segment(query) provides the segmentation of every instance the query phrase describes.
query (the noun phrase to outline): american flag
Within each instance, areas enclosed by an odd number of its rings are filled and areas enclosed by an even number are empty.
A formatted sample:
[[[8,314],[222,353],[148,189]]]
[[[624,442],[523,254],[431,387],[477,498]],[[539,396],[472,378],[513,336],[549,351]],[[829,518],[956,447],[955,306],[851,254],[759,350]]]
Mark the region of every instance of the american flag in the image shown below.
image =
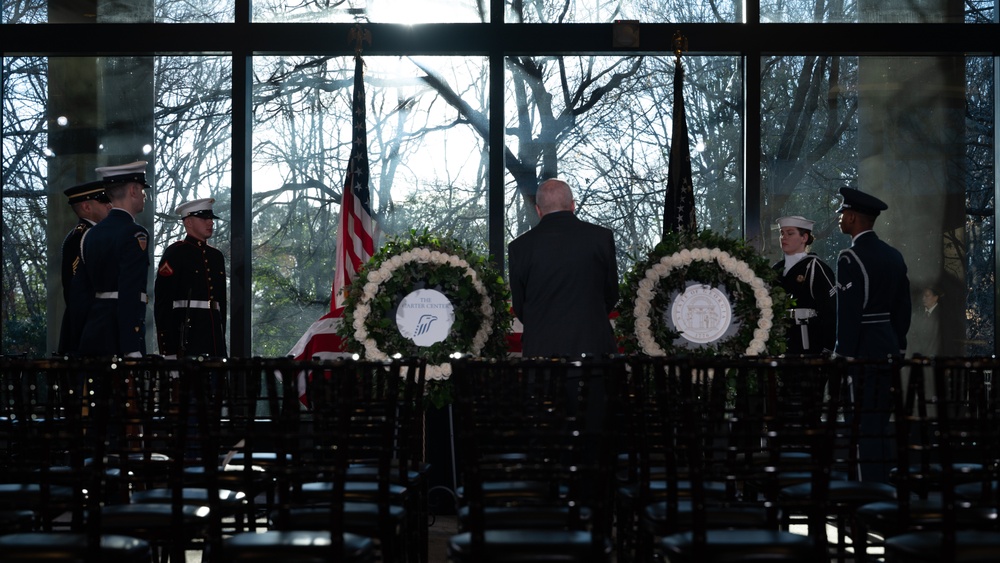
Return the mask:
[[[695,209],[688,132],[683,95],[684,70],[679,58],[675,67],[674,90],[673,124],[667,186],[664,209],[663,236],[666,237],[669,233],[679,231],[696,232]]]
[[[365,96],[363,77],[364,62],[359,54],[355,59],[354,93],[352,105],[352,147],[345,180],[341,207],[335,270],[331,298],[331,310],[312,325],[288,354],[298,360],[306,360],[315,357],[326,359],[345,354],[344,342],[336,333],[342,321],[344,297],[344,289],[349,286],[361,268],[373,255],[377,228],[371,214],[366,129]]]

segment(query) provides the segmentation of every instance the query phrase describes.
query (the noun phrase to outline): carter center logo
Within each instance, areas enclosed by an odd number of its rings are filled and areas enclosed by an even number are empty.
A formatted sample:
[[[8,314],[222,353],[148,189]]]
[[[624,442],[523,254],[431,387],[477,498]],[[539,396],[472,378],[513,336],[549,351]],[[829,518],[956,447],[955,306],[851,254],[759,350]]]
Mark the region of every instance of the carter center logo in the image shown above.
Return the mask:
[[[435,290],[421,289],[410,293],[403,298],[399,304],[396,314],[396,323],[398,331],[403,337],[413,341],[417,346],[426,347],[446,339],[454,322],[454,307],[445,295]]]
[[[723,336],[729,328],[732,321],[732,308],[727,296],[721,291],[716,288],[704,285],[691,285],[676,297],[671,308],[671,317],[674,325],[683,338],[694,343],[702,344],[711,343]]]

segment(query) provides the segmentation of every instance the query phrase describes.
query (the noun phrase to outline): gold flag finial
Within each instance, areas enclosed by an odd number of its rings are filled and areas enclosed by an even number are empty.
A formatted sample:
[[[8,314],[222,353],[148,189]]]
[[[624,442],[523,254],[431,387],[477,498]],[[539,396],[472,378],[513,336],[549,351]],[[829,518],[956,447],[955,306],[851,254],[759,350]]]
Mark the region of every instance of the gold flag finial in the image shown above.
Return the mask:
[[[366,29],[359,24],[357,24],[349,30],[348,39],[348,43],[353,43],[355,47],[355,56],[361,56],[363,49],[363,43],[366,42],[370,45],[372,44],[372,35],[370,30]]]
[[[673,39],[673,46],[675,57],[679,63],[682,53],[688,50],[688,40],[679,30],[675,32]]]

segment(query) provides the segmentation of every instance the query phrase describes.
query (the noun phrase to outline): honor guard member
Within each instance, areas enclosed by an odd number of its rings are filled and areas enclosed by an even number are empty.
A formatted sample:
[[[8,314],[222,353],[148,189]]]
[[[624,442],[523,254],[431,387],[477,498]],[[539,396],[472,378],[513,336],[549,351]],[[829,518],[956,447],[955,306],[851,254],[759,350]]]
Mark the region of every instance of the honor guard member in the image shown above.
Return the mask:
[[[789,310],[789,322],[786,353],[792,355],[830,354],[834,349],[836,333],[836,294],[835,275],[832,269],[814,253],[807,251],[815,239],[812,233],[814,222],[801,216],[786,216],[776,220],[780,230],[780,243],[784,258],[772,266],[777,273],[781,287],[795,300],[795,307]]]
[[[849,187],[839,189],[844,201],[838,210],[840,230],[852,238],[851,247],[840,252],[837,269],[837,338],[835,354],[851,358],[881,360],[904,355],[911,318],[911,297],[906,265],[900,252],[879,238],[873,229],[877,217],[888,208],[887,204],[871,195]],[[861,440],[859,447],[862,480],[887,482],[892,460],[893,443],[887,430],[891,413],[890,373],[887,367],[867,365],[852,373],[854,397],[861,400]]]
[[[154,314],[160,353],[167,358],[202,355],[223,357],[227,355],[225,332],[227,308],[225,260],[221,251],[205,242],[213,235],[214,220],[220,218],[213,213],[214,198],[205,198],[184,203],[175,208],[186,230],[186,238],[172,244],[166,249],[158,266],[154,289]]]
[[[113,355],[135,357],[145,355],[146,286],[150,261],[148,249],[149,236],[147,230],[135,222],[135,216],[144,210],[146,185],[145,175],[146,161],[138,161],[130,164],[97,168],[97,173],[102,177],[106,193],[111,202],[112,207],[106,218],[98,223],[85,234],[82,245],[83,250],[82,259],[94,298],[88,309],[80,341],[80,352],[89,355]]]
[[[69,204],[80,221],[68,234],[64,240],[61,251],[61,278],[63,295],[66,308],[62,321],[58,349],[58,354],[71,354],[77,351],[81,329],[89,300],[92,298],[92,292],[87,290],[86,283],[73,284],[77,276],[83,277],[81,258],[81,243],[84,233],[107,216],[111,208],[110,201],[105,193],[103,181],[95,181],[74,186],[64,190]]]

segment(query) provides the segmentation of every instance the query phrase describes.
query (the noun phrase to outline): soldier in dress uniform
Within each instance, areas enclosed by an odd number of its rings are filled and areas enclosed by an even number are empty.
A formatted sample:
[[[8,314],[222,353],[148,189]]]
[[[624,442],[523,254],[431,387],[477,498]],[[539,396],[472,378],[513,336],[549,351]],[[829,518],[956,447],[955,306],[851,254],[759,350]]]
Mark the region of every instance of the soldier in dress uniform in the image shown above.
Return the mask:
[[[206,198],[186,202],[175,208],[186,229],[186,238],[172,244],[165,250],[157,270],[154,291],[154,314],[160,353],[167,358],[203,355],[224,358],[227,354],[225,335],[227,301],[225,259],[221,251],[205,242],[213,235],[214,220],[220,218],[213,213],[214,198]]]
[[[844,201],[838,210],[841,231],[852,237],[852,246],[840,252],[837,270],[837,338],[835,354],[851,358],[884,360],[890,357],[901,357],[905,351],[911,318],[911,297],[906,265],[900,252],[880,239],[873,229],[877,217],[888,208],[887,204],[871,195],[849,187],[839,189]],[[862,400],[861,433],[865,436],[859,445],[862,479],[887,482],[893,449],[893,441],[887,438],[891,403],[889,370],[867,366],[852,375],[854,396]]]
[[[61,274],[62,288],[66,309],[62,320],[59,341],[57,350],[59,354],[71,354],[77,351],[83,319],[91,293],[86,288],[86,284],[73,284],[77,276],[84,277],[81,260],[81,241],[85,232],[108,215],[111,208],[110,201],[105,193],[103,181],[95,181],[74,186],[64,190],[69,204],[79,219],[79,223],[70,231],[64,240],[61,251]]]
[[[82,261],[94,298],[88,309],[80,341],[80,353],[91,355],[113,355],[135,357],[145,355],[146,285],[150,261],[148,249],[149,236],[147,230],[135,222],[135,216],[143,211],[145,203],[145,190],[149,187],[145,180],[145,160],[129,164],[96,168],[97,173],[101,176],[112,207],[106,218],[85,233],[82,244]]]
[[[796,355],[828,354],[833,351],[836,334],[836,279],[833,270],[815,254],[806,250],[816,240],[812,234],[814,222],[801,216],[786,216],[776,220],[780,230],[780,242],[784,258],[772,266],[777,271],[781,287],[795,300],[795,308],[789,310],[789,326],[787,334],[787,354]]]

